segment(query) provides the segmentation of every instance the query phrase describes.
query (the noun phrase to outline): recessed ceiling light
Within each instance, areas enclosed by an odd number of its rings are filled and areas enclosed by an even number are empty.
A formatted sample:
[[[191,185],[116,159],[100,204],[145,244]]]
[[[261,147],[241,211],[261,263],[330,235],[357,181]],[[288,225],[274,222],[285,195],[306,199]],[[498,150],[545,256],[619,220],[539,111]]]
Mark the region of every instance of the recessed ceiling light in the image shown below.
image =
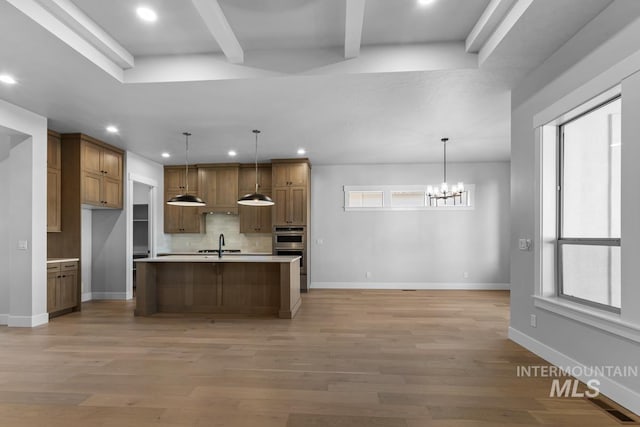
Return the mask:
[[[118,128],[112,125],[110,125],[106,127],[106,130],[111,133],[116,133],[118,132]]]
[[[306,154],[306,150],[302,148],[301,148],[297,150],[297,154],[299,155],[303,155]]]
[[[229,156],[231,157],[235,157],[237,154],[237,152],[233,150],[230,150],[228,153]]]
[[[167,152],[164,152],[160,155],[164,158],[169,158],[170,156],[171,155]]]
[[[15,84],[17,83],[15,79],[10,75],[6,74],[1,74],[0,77],[0,82],[2,82],[8,84]]]
[[[431,4],[434,3],[434,0],[418,0],[418,4],[421,6],[426,6]]]
[[[136,9],[136,12],[139,18],[145,21],[150,22],[154,22],[157,20],[157,16],[156,12],[151,9],[150,8],[141,6]]]

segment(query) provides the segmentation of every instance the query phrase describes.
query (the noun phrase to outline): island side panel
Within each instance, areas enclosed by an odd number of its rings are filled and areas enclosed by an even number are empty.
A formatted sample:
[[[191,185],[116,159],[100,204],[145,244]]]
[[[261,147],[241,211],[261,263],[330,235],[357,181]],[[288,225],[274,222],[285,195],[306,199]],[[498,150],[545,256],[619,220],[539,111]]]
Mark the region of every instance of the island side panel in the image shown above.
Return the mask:
[[[218,305],[218,265],[213,263],[157,263],[157,300],[158,312],[181,313],[210,313],[215,312]]]
[[[136,306],[134,314],[138,316],[148,316],[157,312],[156,289],[156,265],[154,264],[143,262],[139,262],[136,266]]]
[[[278,314],[280,300],[279,295],[280,271],[278,263],[220,263],[222,295],[221,305],[216,311],[224,313],[259,314]]]
[[[300,286],[300,264],[298,259],[293,262],[285,263],[280,263],[280,309],[278,314],[280,318],[286,318],[290,319],[294,318],[301,305]]]

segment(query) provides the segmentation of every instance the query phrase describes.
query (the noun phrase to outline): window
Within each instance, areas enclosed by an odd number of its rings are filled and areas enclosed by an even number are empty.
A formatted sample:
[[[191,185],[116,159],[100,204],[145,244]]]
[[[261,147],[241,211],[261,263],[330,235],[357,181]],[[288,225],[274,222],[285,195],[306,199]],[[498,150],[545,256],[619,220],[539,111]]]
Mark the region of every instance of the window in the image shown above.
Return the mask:
[[[427,185],[384,185],[362,186],[344,186],[344,210],[349,211],[376,211],[391,210],[404,211],[427,210],[444,210],[448,209],[459,210],[471,210],[475,208],[472,202],[475,191],[475,185],[471,184],[465,186],[465,193],[461,196],[456,196],[455,200],[452,198],[431,203],[427,194]]]
[[[621,305],[621,263],[620,259],[621,213],[621,99],[618,97],[559,125],[559,171],[557,256],[558,296],[618,312]]]

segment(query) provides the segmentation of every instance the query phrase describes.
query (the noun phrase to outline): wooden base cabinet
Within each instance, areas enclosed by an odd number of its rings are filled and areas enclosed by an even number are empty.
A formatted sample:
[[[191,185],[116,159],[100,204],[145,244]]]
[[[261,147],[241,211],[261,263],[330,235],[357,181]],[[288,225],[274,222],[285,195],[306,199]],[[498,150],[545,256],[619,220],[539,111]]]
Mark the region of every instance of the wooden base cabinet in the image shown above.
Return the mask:
[[[76,308],[80,304],[78,273],[78,263],[75,261],[67,261],[65,262],[55,262],[47,264],[47,312],[52,316],[62,314]]]

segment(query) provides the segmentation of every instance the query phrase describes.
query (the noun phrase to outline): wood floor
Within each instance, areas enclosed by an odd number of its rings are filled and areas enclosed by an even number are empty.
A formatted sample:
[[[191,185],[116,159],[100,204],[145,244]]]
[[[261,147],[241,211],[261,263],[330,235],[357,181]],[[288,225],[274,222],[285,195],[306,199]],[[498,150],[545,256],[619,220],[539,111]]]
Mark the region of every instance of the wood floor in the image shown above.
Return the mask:
[[[134,318],[132,302],[85,302],[82,312],[53,319],[48,325],[30,329],[0,327],[0,426],[130,426],[357,427],[581,426],[590,427],[620,426],[615,420],[587,400],[576,398],[549,398],[550,378],[516,378],[516,366],[546,363],[506,338],[509,311],[507,291],[314,291],[306,295],[297,319],[156,316],[149,318]]]

